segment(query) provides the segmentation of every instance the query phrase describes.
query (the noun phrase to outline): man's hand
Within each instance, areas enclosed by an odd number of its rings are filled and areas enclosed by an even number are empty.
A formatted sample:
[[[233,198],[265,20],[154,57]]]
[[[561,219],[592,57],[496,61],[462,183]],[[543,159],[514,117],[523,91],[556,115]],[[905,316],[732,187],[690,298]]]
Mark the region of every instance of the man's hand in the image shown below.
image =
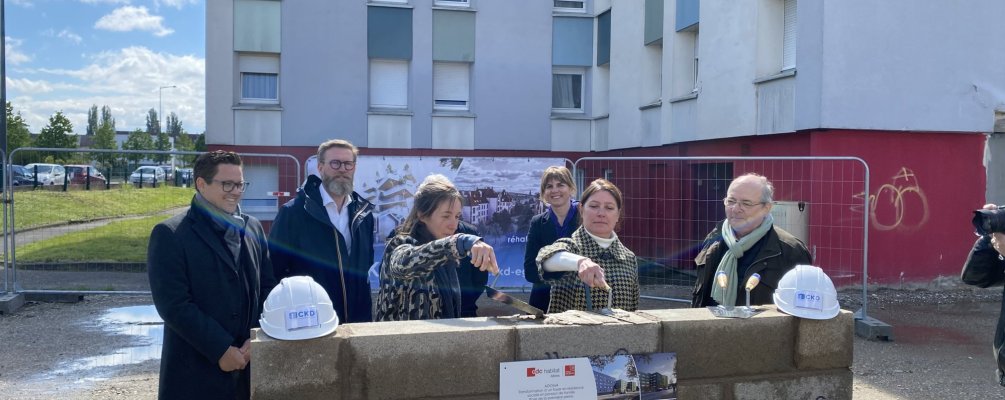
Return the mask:
[[[250,363],[251,359],[251,344],[250,339],[251,338],[247,339],[239,350],[242,354],[244,357],[245,363]]]
[[[231,345],[220,359],[218,363],[221,370],[225,372],[231,372],[231,371],[244,369],[247,363],[240,349]]]

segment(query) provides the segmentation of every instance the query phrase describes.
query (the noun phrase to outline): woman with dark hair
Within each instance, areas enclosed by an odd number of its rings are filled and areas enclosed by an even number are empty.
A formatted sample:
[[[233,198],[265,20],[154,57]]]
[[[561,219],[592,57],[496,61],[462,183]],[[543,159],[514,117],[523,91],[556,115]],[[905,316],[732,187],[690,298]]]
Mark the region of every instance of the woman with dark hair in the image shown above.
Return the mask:
[[[607,180],[597,178],[584,191],[580,199],[582,224],[570,237],[561,239],[539,251],[536,261],[543,279],[551,284],[551,300],[548,312],[553,313],[571,310],[588,310],[608,307],[608,296],[611,296],[611,307],[631,311],[637,310],[639,299],[638,267],[635,254],[623,245],[614,231],[623,213],[623,198],[619,189]]]
[[[405,221],[398,228],[397,235],[388,241],[380,268],[380,285],[375,313],[377,321],[436,319],[461,317],[461,301],[462,297],[457,270],[460,260],[470,253],[471,264],[480,270],[498,274],[498,266],[493,248],[475,235],[456,233],[462,210],[460,193],[448,179],[441,175],[430,175],[420,185],[414,199],[413,207]]]
[[[577,189],[570,172],[567,168],[560,166],[550,166],[544,170],[541,177],[540,200],[548,205],[545,211],[533,217],[530,223],[525,252],[524,273],[525,279],[533,284],[529,301],[532,306],[547,311],[550,301],[550,286],[542,280],[538,271],[536,260],[538,253],[542,247],[552,244],[558,239],[571,237],[573,232],[579,227],[578,202],[572,199]]]

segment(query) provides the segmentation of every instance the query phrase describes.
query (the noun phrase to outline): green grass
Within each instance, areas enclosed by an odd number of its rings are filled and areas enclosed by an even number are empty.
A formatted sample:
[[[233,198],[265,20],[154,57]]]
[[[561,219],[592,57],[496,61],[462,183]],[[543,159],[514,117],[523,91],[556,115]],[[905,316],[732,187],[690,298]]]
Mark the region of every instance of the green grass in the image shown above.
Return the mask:
[[[158,215],[149,217],[113,222],[97,228],[56,236],[47,240],[30,243],[16,248],[16,258],[18,262],[94,261],[117,262],[146,262],[148,240],[153,226],[169,217],[165,215]]]
[[[157,188],[147,188],[139,189],[126,185],[125,187],[108,190],[94,190],[90,191],[74,190],[65,192],[44,190],[30,191],[18,191],[13,194],[15,230],[19,231],[23,229],[69,222],[91,221],[95,219],[147,214],[190,204],[195,189],[164,186]]]

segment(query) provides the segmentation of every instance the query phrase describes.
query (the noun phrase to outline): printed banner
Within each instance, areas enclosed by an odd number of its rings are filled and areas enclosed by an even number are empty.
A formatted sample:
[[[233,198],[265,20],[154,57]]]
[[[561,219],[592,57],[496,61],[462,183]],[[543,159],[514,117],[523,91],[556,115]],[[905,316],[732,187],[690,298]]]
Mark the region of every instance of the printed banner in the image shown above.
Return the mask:
[[[525,246],[530,219],[544,210],[540,197],[540,176],[546,167],[556,165],[565,165],[565,159],[554,158],[416,157],[360,156],[356,169],[354,186],[356,191],[375,205],[374,215],[376,222],[375,261],[369,272],[371,288],[378,288],[378,272],[387,236],[408,216],[417,187],[427,175],[442,174],[451,180],[461,192],[463,199],[462,220],[474,225],[485,241],[495,249],[500,269],[500,277],[495,286],[505,288],[521,287],[530,285],[524,278],[523,266]],[[308,173],[317,174],[316,157],[310,157],[305,166]]]

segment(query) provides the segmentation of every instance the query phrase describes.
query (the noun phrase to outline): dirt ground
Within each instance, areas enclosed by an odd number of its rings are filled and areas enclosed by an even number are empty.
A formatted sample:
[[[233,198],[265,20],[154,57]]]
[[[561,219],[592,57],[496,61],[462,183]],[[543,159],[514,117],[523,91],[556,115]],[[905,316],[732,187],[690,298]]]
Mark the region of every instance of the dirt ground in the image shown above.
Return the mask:
[[[977,289],[954,287],[940,290],[879,290],[871,294],[869,315],[894,326],[894,342],[877,342],[856,338],[854,346],[854,398],[859,399],[978,399],[1001,398],[1005,392],[995,381],[991,345],[1001,300],[1001,289]],[[142,353],[120,354],[122,349],[135,349],[146,343],[138,337],[111,332],[99,322],[109,309],[151,304],[150,296],[117,296],[95,295],[75,304],[32,302],[14,314],[0,315],[0,399],[37,399],[60,398],[89,399],[155,399],[158,379],[158,359]],[[862,297],[859,292],[842,295],[842,305],[848,309],[857,309]],[[679,308],[684,304],[643,299],[642,308]],[[480,304],[486,314],[511,313],[493,304]]]

